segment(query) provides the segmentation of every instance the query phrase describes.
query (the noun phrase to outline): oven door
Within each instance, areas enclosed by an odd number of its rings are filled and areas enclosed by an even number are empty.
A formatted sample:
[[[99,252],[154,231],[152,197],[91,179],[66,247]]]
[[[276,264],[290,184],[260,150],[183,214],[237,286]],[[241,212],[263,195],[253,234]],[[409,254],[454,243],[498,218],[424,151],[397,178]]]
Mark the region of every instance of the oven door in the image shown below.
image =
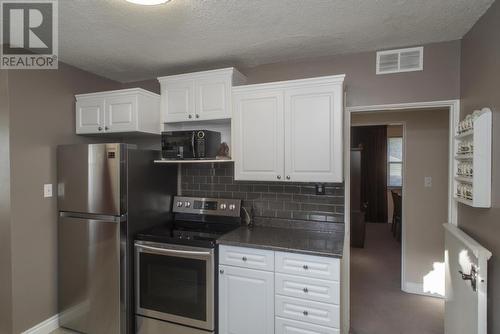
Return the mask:
[[[136,241],[135,246],[136,310],[136,314],[208,330],[214,330],[214,250],[202,248],[142,241]]]

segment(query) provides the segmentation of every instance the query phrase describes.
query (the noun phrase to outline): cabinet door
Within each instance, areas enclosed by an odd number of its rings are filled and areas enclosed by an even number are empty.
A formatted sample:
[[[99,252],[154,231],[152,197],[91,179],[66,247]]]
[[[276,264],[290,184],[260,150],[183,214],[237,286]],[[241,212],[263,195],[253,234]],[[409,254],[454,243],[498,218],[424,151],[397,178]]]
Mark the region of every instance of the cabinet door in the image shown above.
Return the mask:
[[[343,107],[342,94],[342,84],[332,85],[313,86],[286,90],[285,97],[285,180],[297,182],[343,182],[342,165],[342,131],[343,127],[342,118]]]
[[[161,96],[162,102],[162,109],[163,121],[164,123],[181,122],[195,119],[195,89],[194,80],[183,80],[176,82],[171,82],[162,84],[162,92]]]
[[[204,79],[198,79],[196,82],[196,106],[195,119],[203,120],[220,119],[226,119],[231,117],[230,106],[231,82],[229,76],[217,76]]]
[[[76,105],[76,134],[83,134],[98,133],[104,131],[104,98],[100,97],[85,97],[77,100]]]
[[[274,274],[270,272],[220,265],[219,268],[219,334],[274,334]]]
[[[316,325],[304,322],[298,321],[282,318],[276,317],[276,329],[275,334],[340,334],[340,330],[338,329]]]
[[[137,131],[137,105],[138,103],[136,94],[128,94],[126,95],[107,96],[105,102],[106,107],[105,120],[105,132],[118,132]]]
[[[233,131],[233,155],[235,159],[235,179],[240,180],[271,181],[283,180],[284,162],[284,144],[283,95],[282,91],[268,91],[239,92],[233,95],[234,106],[232,127]]]

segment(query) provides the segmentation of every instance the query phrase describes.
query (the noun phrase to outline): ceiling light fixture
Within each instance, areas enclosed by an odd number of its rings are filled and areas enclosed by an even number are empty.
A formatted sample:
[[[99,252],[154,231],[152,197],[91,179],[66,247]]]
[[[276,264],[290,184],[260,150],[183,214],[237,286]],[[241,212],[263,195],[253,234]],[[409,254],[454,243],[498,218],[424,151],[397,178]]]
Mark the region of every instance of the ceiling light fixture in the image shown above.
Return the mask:
[[[170,0],[125,0],[127,1],[134,4],[150,6],[154,5],[158,5],[166,3],[172,1]]]

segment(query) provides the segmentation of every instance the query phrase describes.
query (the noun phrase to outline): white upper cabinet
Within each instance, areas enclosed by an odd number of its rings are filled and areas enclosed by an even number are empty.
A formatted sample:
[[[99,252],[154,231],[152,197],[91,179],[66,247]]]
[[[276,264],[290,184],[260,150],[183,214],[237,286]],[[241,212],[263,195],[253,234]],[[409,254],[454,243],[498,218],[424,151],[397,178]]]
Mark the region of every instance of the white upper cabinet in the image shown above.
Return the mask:
[[[284,147],[284,127],[283,96],[280,90],[276,91],[263,89],[250,92],[237,92],[233,94],[234,104],[232,126],[233,157],[235,158],[235,178],[241,180],[250,180],[273,181],[283,179]]]
[[[285,179],[297,182],[325,182],[342,181],[342,166],[343,162],[342,155],[342,134],[343,130],[342,117],[343,107],[341,86],[333,84],[331,85],[313,85],[305,87],[295,88],[285,90]]]
[[[241,84],[245,81],[245,77],[233,68],[227,68],[216,70],[192,73],[162,77],[158,78],[161,86],[161,97],[162,123],[169,123],[182,122],[202,120],[230,119],[232,115],[231,110],[231,90],[232,86]]]
[[[159,95],[137,88],[128,89],[76,95],[76,134],[83,134],[114,133],[137,132],[156,134],[160,133],[160,99]]]
[[[235,180],[309,182],[343,182],[343,85],[344,75],[308,79],[237,87],[233,88],[233,121],[232,126],[233,149],[235,160]]]
[[[104,97],[78,95],[76,98],[77,99],[76,106],[76,134],[85,134],[98,133],[104,130],[104,112],[105,108]]]

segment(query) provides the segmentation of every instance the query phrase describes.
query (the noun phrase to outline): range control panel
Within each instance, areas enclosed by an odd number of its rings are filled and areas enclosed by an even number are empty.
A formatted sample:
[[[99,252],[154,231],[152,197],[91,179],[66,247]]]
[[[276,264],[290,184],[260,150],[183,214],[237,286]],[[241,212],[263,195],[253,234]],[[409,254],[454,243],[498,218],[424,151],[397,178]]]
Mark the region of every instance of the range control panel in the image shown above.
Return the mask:
[[[197,197],[191,197],[175,196],[173,204],[173,212],[180,213],[203,214],[212,215],[240,217],[241,200],[235,199],[201,198]]]

